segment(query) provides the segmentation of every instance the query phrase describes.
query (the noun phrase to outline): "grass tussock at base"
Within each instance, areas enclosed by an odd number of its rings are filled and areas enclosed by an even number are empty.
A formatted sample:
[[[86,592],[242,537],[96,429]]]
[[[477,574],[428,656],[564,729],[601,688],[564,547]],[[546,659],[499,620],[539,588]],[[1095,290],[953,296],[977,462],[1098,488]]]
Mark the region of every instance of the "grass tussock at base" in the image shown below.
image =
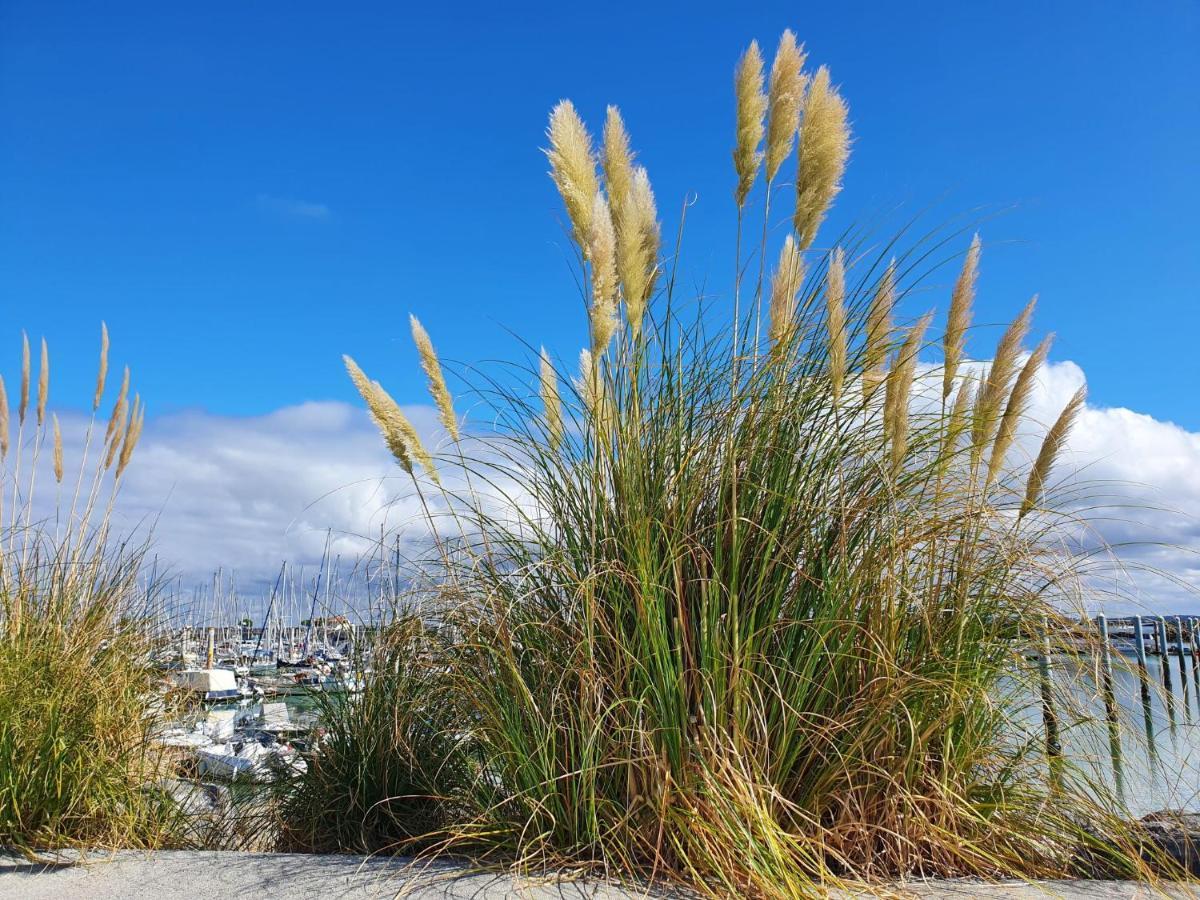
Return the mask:
[[[425,601],[441,628],[398,621],[360,700],[329,700],[322,752],[283,803],[296,848],[470,853],[530,867],[583,866],[621,877],[672,879],[717,895],[804,896],[838,880],[921,874],[1031,877],[1146,874],[1136,836],[1065,760],[1048,767],[1041,742],[1021,739],[1020,704],[1033,695],[1022,655],[1077,584],[1078,560],[1064,549],[1072,520],[1054,510],[1051,475],[1083,394],[1050,426],[1030,467],[1013,451],[1048,344],[1026,355],[1031,303],[1002,335],[990,366],[968,365],[965,353],[981,245],[973,241],[954,290],[938,368],[920,364],[932,318],[897,326],[896,298],[916,282],[928,245],[891,259],[854,234],[819,250],[814,238],[840,185],[850,146],[847,109],[825,69],[803,73],[803,51],[785,34],[768,82],[755,44],[737,66],[736,240],[731,322],[678,297],[674,259],[662,257],[653,195],[617,109],[609,108],[600,152],[569,101],[552,111],[547,152],[578,254],[590,331],[576,372],[565,371],[543,350],[526,387],[500,377],[472,385],[492,428],[477,440],[461,427],[430,339],[414,319],[419,351],[449,438],[436,460],[386,390],[348,359],[348,368],[397,461],[413,479],[437,548]],[[776,175],[795,146],[793,233],[784,236],[777,269],[749,280],[742,235],[765,157],[759,261],[775,257],[770,209],[790,174]]]

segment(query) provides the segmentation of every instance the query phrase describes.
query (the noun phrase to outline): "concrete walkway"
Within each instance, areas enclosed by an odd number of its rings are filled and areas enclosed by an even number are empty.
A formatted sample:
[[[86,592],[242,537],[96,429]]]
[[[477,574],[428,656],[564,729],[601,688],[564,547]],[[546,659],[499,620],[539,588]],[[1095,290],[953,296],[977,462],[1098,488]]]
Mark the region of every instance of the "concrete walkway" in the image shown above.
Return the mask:
[[[68,860],[46,864],[0,855],[0,900],[55,900],[72,897],[81,900],[226,900],[379,900],[402,897],[418,900],[494,900],[511,897],[538,900],[627,900],[638,897],[670,897],[593,881],[522,881],[506,876],[470,872],[452,864],[442,863],[420,867],[408,860],[347,856],[268,854],[225,852],[162,852],[154,854],[123,852],[112,855],[91,857],[86,863]],[[1037,897],[1059,897],[1068,900],[1110,900],[1159,897],[1180,898],[1198,896],[1181,884],[1160,892],[1136,884],[1117,882],[1061,882],[984,884],[964,881],[942,881],[896,885],[884,895],[961,900],[1020,900]]]

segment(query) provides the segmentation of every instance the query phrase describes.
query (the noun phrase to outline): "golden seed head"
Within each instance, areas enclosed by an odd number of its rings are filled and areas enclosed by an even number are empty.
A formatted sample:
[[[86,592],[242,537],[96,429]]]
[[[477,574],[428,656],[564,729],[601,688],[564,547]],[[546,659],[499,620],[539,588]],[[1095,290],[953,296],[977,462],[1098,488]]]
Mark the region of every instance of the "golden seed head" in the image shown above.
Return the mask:
[[[622,219],[627,198],[632,188],[634,154],[630,147],[630,139],[617,106],[611,105],[607,107],[605,124],[603,132],[603,167],[606,191],[611,203],[614,226],[618,228]]]
[[[965,334],[971,322],[981,245],[979,235],[975,234],[968,250],[963,267],[954,286],[943,343],[944,349],[943,399],[949,398],[965,346]]]
[[[739,209],[743,207],[759,171],[763,154],[759,149],[764,137],[764,117],[768,102],[764,89],[763,61],[757,42],[753,40],[739,61],[735,70],[736,121],[736,142],[733,154],[733,160],[738,181],[735,190],[735,201]]]
[[[801,248],[806,249],[811,246],[830,206],[839,191],[850,149],[850,135],[847,105],[831,85],[828,69],[821,67],[810,82],[805,98],[798,153],[797,192],[794,226]]]
[[[418,350],[421,366],[426,375],[429,391],[439,411],[439,418],[453,440],[457,442],[460,438],[458,422],[451,395],[447,388],[441,364],[428,334],[417,318],[410,314],[410,325],[414,342]]]
[[[959,438],[969,427],[971,423],[971,415],[975,399],[977,383],[974,373],[968,373],[961,381],[950,414],[949,424],[947,429],[944,450],[948,449],[956,444]]]
[[[1054,335],[1048,335],[1039,344],[1035,350],[1031,353],[1016,379],[998,428],[992,447],[987,476],[985,484],[989,484],[995,480],[1004,464],[1005,458],[1015,439],[1018,426],[1027,411],[1038,372],[1046,360]]]
[[[586,348],[580,351],[579,366],[579,375],[576,381],[576,387],[584,406],[592,415],[594,419],[599,419],[603,388],[598,363],[591,351]]]
[[[125,414],[126,400],[130,383],[130,371],[127,365],[124,369],[121,387],[106,429],[105,442],[113,441],[119,426],[123,428],[123,419]]]
[[[974,412],[973,433],[973,463],[978,464],[984,448],[993,441],[999,421],[1000,413],[1009,395],[1022,345],[1028,331],[1036,300],[1035,296],[1006,331],[998,344],[992,364],[979,392]]]
[[[122,443],[116,470],[116,478],[121,478],[130,461],[135,447],[140,437],[144,422],[145,410],[139,396],[135,395],[132,410]]]
[[[0,460],[6,458],[9,447],[10,413],[4,377],[0,376]]]
[[[61,430],[58,418],[56,414],[52,414],[53,438],[53,466],[54,476],[57,483],[62,484],[64,468],[63,463],[63,450]]]
[[[22,374],[20,396],[18,411],[18,420],[20,424],[24,423],[28,407],[30,392],[31,370],[29,341],[26,333],[22,331]]]
[[[828,345],[828,360],[830,372],[831,392],[835,408],[840,402],[847,370],[847,346],[845,296],[845,273],[843,252],[840,247],[835,249],[831,255],[826,274],[826,301]]]
[[[106,382],[108,367],[109,335],[106,324],[102,322],[101,337],[101,345],[96,388],[93,405],[93,412],[98,411]]]
[[[121,448],[123,437],[127,433],[130,416],[127,399],[128,381],[128,375],[126,379],[111,416],[106,431],[107,452],[105,458],[105,469],[111,468]]]
[[[661,237],[654,195],[645,168],[638,166],[633,171],[630,189],[623,205],[624,212],[619,220],[615,221],[617,270],[625,302],[627,319],[633,336],[638,337],[647,305],[652,294],[658,271],[658,255]]]
[[[1068,403],[1044,439],[1038,456],[1031,471],[1027,484],[1025,497],[1019,515],[1023,516],[1031,509],[1042,502],[1045,483],[1053,467],[1065,444],[1074,423],[1086,399],[1086,387],[1081,387]]]
[[[551,148],[546,152],[551,164],[551,176],[562,198],[572,225],[574,237],[586,256],[592,227],[591,219],[595,195],[599,188],[591,137],[571,102],[564,99],[551,112],[548,134]]]
[[[616,246],[611,213],[607,200],[600,191],[595,194],[591,222],[590,250],[592,285],[592,299],[590,311],[590,324],[593,353],[598,356],[606,351],[617,326],[617,298],[618,280],[616,262]]]
[[[561,444],[563,436],[563,421],[561,401],[558,383],[558,376],[546,351],[543,347],[540,354],[540,391],[544,412],[544,420],[552,449],[557,450]]]
[[[864,401],[868,401],[884,378],[885,365],[893,331],[892,314],[895,302],[895,259],[887,265],[868,310],[863,380]]]
[[[39,427],[44,423],[49,394],[49,384],[50,368],[47,343],[44,337],[41,341],[41,349],[38,385],[37,412],[37,423]]]
[[[781,38],[770,72],[767,136],[765,159],[766,178],[769,183],[774,180],[782,163],[790,155],[798,127],[800,110],[803,100],[806,79],[802,72],[805,59],[804,49],[797,46],[794,34],[786,29]]]
[[[351,357],[343,356],[349,376],[366,403],[370,414],[382,434],[389,449],[397,461],[410,476],[414,475],[414,460],[420,463],[434,481],[441,483],[432,458],[421,441],[415,429],[394,400],[377,381],[370,380]]]
[[[793,339],[797,325],[797,296],[802,286],[805,275],[805,263],[793,237],[790,233],[785,239],[771,285],[769,338],[777,346],[785,346]]]
[[[909,403],[919,354],[927,328],[932,318],[932,313],[928,313],[909,330],[905,340],[897,352],[895,364],[887,381],[884,413],[885,433],[890,443],[893,472],[898,472],[903,462],[907,449],[909,422]]]

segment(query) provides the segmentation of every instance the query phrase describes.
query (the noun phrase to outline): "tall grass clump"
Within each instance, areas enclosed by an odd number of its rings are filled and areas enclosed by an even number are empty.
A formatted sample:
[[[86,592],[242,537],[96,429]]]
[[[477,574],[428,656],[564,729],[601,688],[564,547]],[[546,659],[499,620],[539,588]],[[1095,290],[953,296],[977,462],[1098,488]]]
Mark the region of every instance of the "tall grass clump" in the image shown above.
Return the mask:
[[[22,370],[14,417],[6,387],[0,379],[0,453],[5,477],[0,495],[0,843],[26,851],[67,846],[140,847],[158,845],[168,833],[173,814],[160,793],[150,789],[160,770],[148,738],[157,693],[144,622],[146,588],[138,582],[143,552],[111,534],[111,509],[142,429],[145,408],[131,392],[126,369],[109,416],[101,411],[108,380],[108,335],[103,331],[96,387],[76,472],[65,469],[63,433],[57,415],[48,414],[51,360],[44,341],[36,374],[32,370],[28,340],[23,341]]]
[[[326,824],[310,843],[357,846],[381,807],[412,818],[386,826],[400,845],[502,851],[525,864],[582,864],[628,876],[668,876],[717,895],[800,896],[838,879],[922,874],[1039,877],[1095,870],[1134,872],[1128,838],[1062,765],[1047,766],[1042,744],[1017,729],[1030,671],[1023,658],[1075,582],[1069,518],[1054,509],[1054,470],[1082,394],[1051,424],[1024,421],[1046,345],[1027,353],[1032,303],[1012,322],[986,365],[965,355],[981,247],[976,238],[963,260],[943,337],[932,334],[932,315],[905,321],[898,304],[943,244],[882,251],[860,234],[820,243],[818,233],[842,181],[851,145],[847,107],[826,69],[804,73],[805,54],[786,34],[768,80],[754,43],[736,68],[734,276],[726,300],[687,304],[677,289],[676,259],[662,256],[654,195],[618,112],[611,107],[600,151],[570,102],[559,103],[550,117],[548,158],[582,268],[589,329],[577,368],[558,365],[544,350],[524,386],[502,376],[474,386],[489,411],[490,432],[462,435],[428,337],[418,344],[454,449],[435,460],[390,395],[349,360],[350,371],[396,458],[414,479],[435,536],[441,619],[453,636],[427,671],[443,700],[430,705],[427,682],[377,674],[361,704],[330,725],[331,748],[313,770],[322,802],[356,817]],[[743,233],[756,199],[765,212],[755,254],[745,255]],[[1019,455],[1016,435],[1040,424],[1042,451]],[[436,766],[413,751],[440,741]],[[790,229],[767,217],[784,202]]]

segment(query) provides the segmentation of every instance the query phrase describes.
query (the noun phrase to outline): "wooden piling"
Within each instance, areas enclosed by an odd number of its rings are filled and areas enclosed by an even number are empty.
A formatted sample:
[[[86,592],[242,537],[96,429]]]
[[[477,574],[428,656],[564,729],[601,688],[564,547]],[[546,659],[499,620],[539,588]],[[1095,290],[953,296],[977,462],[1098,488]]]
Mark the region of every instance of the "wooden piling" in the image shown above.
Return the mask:
[[[1056,775],[1061,756],[1061,746],[1057,719],[1053,704],[1051,673],[1049,626],[1047,619],[1043,617],[1040,638],[1040,652],[1038,658],[1042,706],[1047,756],[1050,762],[1052,775]]]
[[[1155,755],[1154,731],[1148,668],[1145,644],[1145,627],[1142,615],[1138,615],[1133,618],[1136,635],[1135,651],[1137,659],[1141,702],[1143,711],[1144,724],[1150,755]]]
[[[1188,721],[1192,721],[1192,713],[1190,701],[1190,691],[1185,662],[1182,624],[1179,616],[1174,616],[1173,619],[1176,630],[1176,641],[1175,652],[1178,663],[1183,705]]]
[[[1165,696],[1165,701],[1169,720],[1173,727],[1175,723],[1175,707],[1168,645],[1165,621],[1165,617],[1159,616],[1154,618],[1156,623],[1157,645],[1160,659],[1162,680]]]
[[[1112,657],[1107,617],[1099,614],[1096,618],[1101,641],[1101,683],[1108,729],[1111,763],[1113,768],[1115,783],[1119,797],[1124,800],[1124,787],[1121,754],[1120,735],[1117,704],[1115,698]]]
[[[1198,657],[1200,649],[1200,640],[1198,640],[1197,623],[1196,617],[1188,617],[1188,625],[1191,668],[1196,697],[1197,711],[1200,712],[1200,661]]]

